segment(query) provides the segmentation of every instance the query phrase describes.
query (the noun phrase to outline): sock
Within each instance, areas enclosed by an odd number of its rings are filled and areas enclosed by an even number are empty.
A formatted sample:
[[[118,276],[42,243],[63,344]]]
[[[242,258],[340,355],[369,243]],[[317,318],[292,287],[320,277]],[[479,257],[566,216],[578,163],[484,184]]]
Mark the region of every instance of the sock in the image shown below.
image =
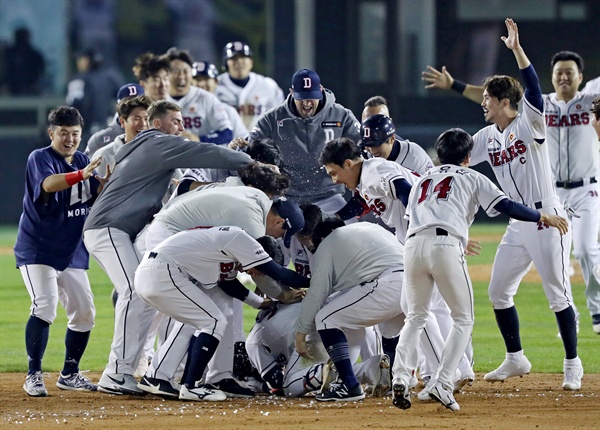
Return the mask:
[[[572,359],[577,357],[577,335],[576,320],[573,308],[570,305],[569,307],[560,312],[556,312],[555,314],[566,355],[566,359]]]
[[[319,334],[326,349],[335,366],[340,378],[349,390],[358,386],[359,384],[353,371],[351,362],[349,356],[349,348],[347,338],[341,330],[337,329],[327,329],[323,330],[319,330]]]
[[[84,352],[87,346],[91,331],[83,332],[77,332],[67,328],[65,339],[65,343],[66,349],[64,366],[62,372],[61,372],[63,376],[68,376],[79,372],[79,363]]]
[[[522,349],[520,337],[519,320],[515,305],[510,308],[506,309],[494,309],[497,324],[504,339],[506,349],[508,353],[518,352]]]
[[[197,338],[197,336],[192,336],[192,337],[188,346],[188,350],[186,356],[186,362],[185,364],[183,373],[180,380],[181,384],[183,384],[187,377],[187,371],[190,366],[190,362],[192,354],[193,347],[195,342]]]
[[[42,370],[42,360],[48,341],[50,324],[34,316],[30,316],[25,328],[25,341],[28,358],[28,374],[33,374]]]
[[[185,379],[182,380],[188,389],[192,389],[196,386],[196,382],[200,380],[208,363],[213,356],[219,344],[219,340],[215,337],[206,333],[201,333],[195,340],[191,349],[191,353],[188,354],[188,359],[186,363],[185,374]]]
[[[399,336],[391,338],[387,338],[382,336],[382,345],[383,353],[389,356],[390,361],[390,365],[392,368],[394,363],[395,357],[396,347],[399,340]]]

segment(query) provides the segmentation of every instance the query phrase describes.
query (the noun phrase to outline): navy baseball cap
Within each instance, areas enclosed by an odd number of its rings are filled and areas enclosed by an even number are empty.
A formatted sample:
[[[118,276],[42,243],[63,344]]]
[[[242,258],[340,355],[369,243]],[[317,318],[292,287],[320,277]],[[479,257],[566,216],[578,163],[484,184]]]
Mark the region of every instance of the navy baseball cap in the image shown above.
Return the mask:
[[[219,73],[215,65],[211,63],[203,61],[199,61],[194,63],[192,67],[192,77],[206,77],[216,79]]]
[[[273,202],[273,205],[278,214],[285,220],[284,228],[286,229],[283,240],[286,248],[290,247],[292,236],[302,230],[305,223],[302,211],[299,206],[295,203],[283,197]]]
[[[117,97],[117,103],[123,99],[129,97],[136,97],[144,94],[145,92],[143,87],[138,84],[134,83],[129,83],[124,85],[118,90]]]
[[[321,89],[321,85],[319,76],[316,72],[309,69],[303,69],[298,71],[293,75],[292,82],[293,97],[297,100],[321,100],[323,97]]]

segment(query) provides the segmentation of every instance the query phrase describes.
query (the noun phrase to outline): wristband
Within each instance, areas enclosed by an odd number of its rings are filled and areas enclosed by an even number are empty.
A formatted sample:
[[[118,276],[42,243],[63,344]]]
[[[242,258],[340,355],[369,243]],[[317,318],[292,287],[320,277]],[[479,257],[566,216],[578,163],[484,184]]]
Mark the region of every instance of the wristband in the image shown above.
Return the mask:
[[[466,84],[463,82],[459,81],[455,79],[452,84],[451,88],[452,90],[457,92],[462,95],[466,88]]]
[[[65,179],[68,185],[72,186],[82,181],[83,181],[83,170],[79,170],[75,172],[66,173],[65,175]]]
[[[248,296],[242,301],[255,309],[259,309],[260,305],[264,302],[264,298],[259,296],[255,293],[252,291],[248,290],[249,292]]]

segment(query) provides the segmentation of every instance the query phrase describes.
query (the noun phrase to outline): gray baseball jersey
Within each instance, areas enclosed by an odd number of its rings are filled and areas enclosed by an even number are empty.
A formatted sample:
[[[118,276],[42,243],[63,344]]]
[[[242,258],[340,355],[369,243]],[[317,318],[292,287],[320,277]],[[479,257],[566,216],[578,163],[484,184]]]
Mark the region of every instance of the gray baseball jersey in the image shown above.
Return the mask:
[[[323,90],[322,106],[313,117],[303,118],[296,115],[291,107],[294,102],[291,93],[286,99],[284,103],[272,109],[263,115],[250,133],[250,140],[266,138],[271,138],[281,151],[283,156],[283,168],[292,175],[291,186],[285,194],[293,200],[309,200],[313,202],[343,193],[343,186],[334,184],[330,177],[318,162],[318,158],[326,143],[330,140],[344,136],[357,142],[360,138],[360,125],[351,111],[336,103],[334,94],[328,90]]]
[[[92,159],[96,151],[101,148],[113,142],[115,138],[119,135],[124,133],[125,131],[121,126],[118,118],[116,115],[113,119],[109,124],[107,128],[101,130],[93,134],[88,140],[86,148],[84,152],[90,159]]]
[[[112,227],[119,229],[128,234],[133,239],[161,208],[161,201],[176,168],[200,166],[218,168],[241,168],[251,163],[252,159],[246,154],[213,144],[193,142],[179,136],[165,134],[155,129],[140,132],[136,138],[118,150],[115,156],[116,166],[115,171],[92,208],[84,226],[84,230]]]
[[[224,73],[218,76],[218,85],[215,91],[216,96],[223,102],[235,108],[239,113],[248,131],[250,131],[256,124],[260,116],[272,108],[278,105],[284,100],[284,93],[273,79],[251,72],[249,76],[249,81],[244,87],[240,87],[232,82],[228,73]]]
[[[296,326],[297,331],[308,334],[315,329],[315,316],[332,293],[354,287],[364,282],[372,281],[388,269],[395,268],[399,270],[403,270],[403,257],[404,247],[396,239],[393,234],[378,225],[370,223],[355,223],[338,228],[322,241],[314,255],[310,287],[302,303],[302,310]]]
[[[121,147],[125,145],[124,139],[126,134],[123,134],[116,137],[113,142],[103,147],[98,149],[94,154],[94,158],[102,158],[101,164],[95,170],[103,177],[106,173],[106,169],[107,165],[110,165],[112,170],[115,165],[115,154],[117,150]]]

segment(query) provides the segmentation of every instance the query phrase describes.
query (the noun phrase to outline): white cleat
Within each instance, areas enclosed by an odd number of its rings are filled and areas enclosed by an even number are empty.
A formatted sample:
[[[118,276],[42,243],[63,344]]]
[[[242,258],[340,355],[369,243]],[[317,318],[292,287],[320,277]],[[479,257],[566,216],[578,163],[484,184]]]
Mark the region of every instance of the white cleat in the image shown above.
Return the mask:
[[[431,388],[435,385],[436,381],[435,379],[430,377],[427,381],[425,387],[417,394],[417,398],[421,401],[431,401],[432,399],[430,395]]]
[[[583,377],[584,373],[582,365],[580,359],[578,364],[569,364],[565,363],[563,368],[564,370],[564,378],[562,386],[564,390],[580,390],[581,386],[581,381]]]
[[[440,382],[436,382],[432,387],[429,394],[432,399],[439,402],[447,408],[453,411],[457,411],[460,410],[460,406],[456,401],[453,396],[452,389],[445,386]]]
[[[227,399],[226,394],[221,391],[210,388],[205,385],[201,385],[192,389],[188,389],[183,383],[180,390],[179,397],[180,400],[193,401],[223,401]]]
[[[508,378],[517,376],[521,377],[524,375],[529,374],[532,366],[528,359],[523,354],[520,359],[516,361],[506,358],[498,368],[493,371],[488,373],[484,376],[484,380],[489,382],[502,381],[506,380]]]

